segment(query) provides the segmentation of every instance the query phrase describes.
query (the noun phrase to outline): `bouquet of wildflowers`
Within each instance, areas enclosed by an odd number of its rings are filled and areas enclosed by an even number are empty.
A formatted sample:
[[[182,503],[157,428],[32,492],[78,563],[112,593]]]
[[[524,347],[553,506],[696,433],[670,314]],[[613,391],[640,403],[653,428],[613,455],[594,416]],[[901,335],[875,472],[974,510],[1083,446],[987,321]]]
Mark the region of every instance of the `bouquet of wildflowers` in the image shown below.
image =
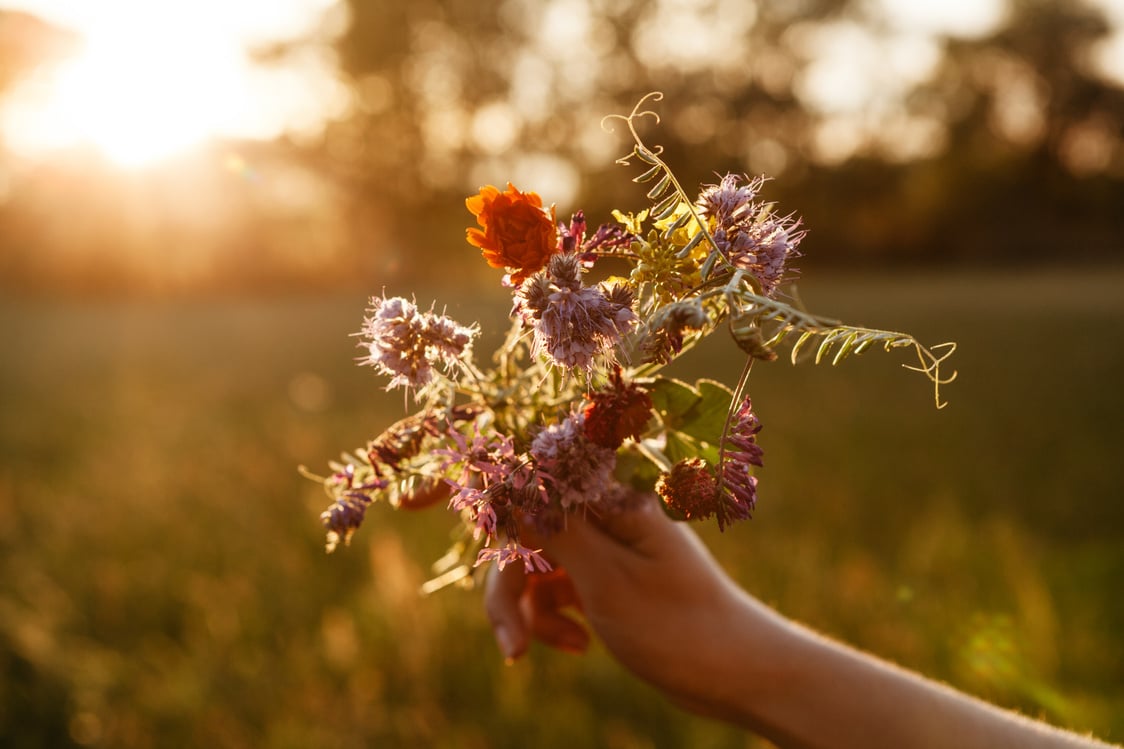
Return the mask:
[[[477,223],[466,235],[490,266],[505,271],[502,282],[512,293],[512,329],[487,368],[476,362],[472,345],[479,331],[401,297],[372,297],[361,334],[362,362],[413,394],[418,409],[336,464],[322,482],[333,503],[322,515],[330,550],[350,539],[374,501],[407,508],[443,499],[462,522],[464,533],[435,568],[437,575],[427,589],[470,579],[479,565],[521,563],[529,571],[550,569],[539,550],[524,545],[519,529],[526,523],[545,535],[564,526],[568,513],[613,514],[654,488],[669,514],[681,520],[715,519],[720,528],[752,516],[763,454],[757,439],[761,426],[746,390],[753,361],[776,359],[782,347],[794,363],[806,358],[834,363],[874,346],[911,349],[917,356],[916,368],[930,379],[940,408],[939,387],[954,378],[940,371],[955,345],[924,346],[908,334],[853,326],[808,313],[778,294],[804,235],[800,220],[761,199],[766,180],[729,175],[688,194],[656,149],[644,144],[635,126],[644,116],[659,117],[642,106],[662,96],[652,93],[627,115],[610,117],[625,123],[635,145],[619,163],[644,170],[632,181],[644,186],[649,204],[637,213],[613,212],[614,220],[592,230],[581,211],[561,223],[536,193],[486,186],[465,202]],[[742,377],[731,387],[709,379],[691,384],[660,375],[660,369],[721,328],[747,358]],[[629,273],[592,282],[599,262],[609,258]]]

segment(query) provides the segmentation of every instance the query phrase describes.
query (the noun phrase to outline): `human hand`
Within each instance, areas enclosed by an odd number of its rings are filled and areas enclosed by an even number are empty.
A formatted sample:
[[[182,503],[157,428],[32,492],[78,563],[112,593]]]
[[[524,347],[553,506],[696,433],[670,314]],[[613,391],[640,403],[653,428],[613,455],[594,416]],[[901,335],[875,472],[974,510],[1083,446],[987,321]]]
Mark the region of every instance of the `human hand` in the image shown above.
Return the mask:
[[[522,543],[541,547],[557,568],[548,574],[526,574],[518,564],[490,571],[484,601],[502,653],[511,660],[524,654],[532,637],[564,650],[580,652],[588,646],[589,633],[563,609],[576,608],[607,648],[629,670],[664,691],[679,704],[696,712],[734,720],[745,701],[745,682],[753,676],[746,660],[752,657],[755,636],[763,635],[771,613],[738,588],[721,568],[692,530],[665,517],[654,497],[634,509],[599,519],[570,515],[566,529],[546,537],[535,537],[528,529]]]

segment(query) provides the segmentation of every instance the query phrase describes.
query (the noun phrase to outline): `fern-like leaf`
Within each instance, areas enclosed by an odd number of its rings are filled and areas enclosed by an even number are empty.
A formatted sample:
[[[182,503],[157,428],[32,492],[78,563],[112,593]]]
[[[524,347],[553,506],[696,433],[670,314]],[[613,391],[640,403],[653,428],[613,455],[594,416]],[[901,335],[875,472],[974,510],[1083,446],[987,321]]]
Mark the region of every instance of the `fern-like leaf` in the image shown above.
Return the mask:
[[[902,365],[908,369],[923,373],[934,386],[934,399],[938,410],[947,404],[940,398],[940,386],[951,383],[958,373],[945,374],[940,368],[955,350],[955,343],[943,343],[928,349],[911,335],[904,333],[842,324],[837,321],[817,316],[775,299],[756,294],[736,272],[728,285],[720,290],[728,306],[729,314],[756,318],[757,324],[772,331],[765,338],[764,346],[772,350],[796,334],[789,356],[794,365],[799,363],[802,353],[811,342],[818,341],[812,359],[817,365],[829,360],[832,365],[837,365],[851,355],[861,354],[877,343],[887,352],[894,349],[912,347],[918,356],[919,365]]]
[[[651,213],[655,220],[663,220],[671,216],[683,206],[685,212],[663,234],[665,239],[694,218],[700,232],[690,242],[690,246],[680,251],[680,257],[685,257],[704,240],[712,250],[704,269],[703,278],[707,277],[717,258],[727,262],[719,250],[705,222],[699,214],[692,197],[686,192],[668,165],[660,158],[662,147],[649,148],[641,138],[636,128],[636,122],[645,117],[652,117],[657,123],[661,120],[656,112],[642,108],[649,102],[657,102],[663,99],[662,92],[652,92],[643,97],[628,115],[610,115],[602,119],[602,126],[608,130],[612,130],[610,123],[617,120],[624,121],[634,142],[633,150],[627,155],[616,160],[619,165],[631,165],[633,157],[651,167],[633,181],[647,183],[662,173],[659,183],[647,194],[650,200],[656,201]]]
[[[610,115],[603,119],[602,126],[611,131],[608,123],[618,120],[624,122],[634,143],[631,153],[617,160],[618,164],[631,165],[634,159],[649,167],[632,181],[639,183],[657,182],[646,195],[654,204],[648,214],[656,221],[663,221],[680,212],[660,234],[665,241],[694,218],[698,230],[676,254],[682,260],[705,242],[711,249],[699,269],[705,286],[716,285],[699,297],[725,300],[718,313],[719,317],[727,316],[760,326],[762,350],[772,350],[796,335],[789,354],[795,365],[807,347],[816,340],[814,361],[818,364],[828,360],[835,366],[850,356],[861,354],[877,344],[887,351],[897,348],[912,347],[918,356],[918,365],[903,365],[909,369],[920,372],[933,383],[936,406],[942,409],[946,405],[940,398],[940,386],[952,382],[957,374],[945,375],[940,368],[956,349],[953,342],[927,348],[909,334],[841,324],[763,295],[754,277],[732,266],[720,250],[698,208],[661,157],[662,147],[649,148],[636,130],[637,122],[647,116],[660,121],[659,115],[644,106],[663,99],[663,93],[653,92],[642,98],[628,115]],[[770,203],[760,209],[767,213],[773,209]]]

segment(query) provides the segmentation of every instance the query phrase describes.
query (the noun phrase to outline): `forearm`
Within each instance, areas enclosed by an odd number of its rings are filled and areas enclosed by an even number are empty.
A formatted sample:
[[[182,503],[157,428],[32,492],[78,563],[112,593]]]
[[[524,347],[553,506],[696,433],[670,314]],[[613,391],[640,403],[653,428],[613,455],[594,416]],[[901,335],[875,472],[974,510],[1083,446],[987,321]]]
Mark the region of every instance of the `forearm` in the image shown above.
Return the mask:
[[[602,519],[600,527],[573,517],[566,531],[550,538],[548,549],[568,573],[588,622],[622,664],[690,710],[744,726],[784,747],[820,747],[1023,748],[1102,747],[1106,745],[1029,721],[820,636],[789,621],[744,592],[718,566],[696,535],[682,525],[670,522],[653,503],[633,511]],[[512,568],[509,574],[490,576],[489,610],[498,631],[526,631],[517,603],[523,587],[522,571]]]
[[[1007,747],[1104,747],[1100,743],[1023,718],[825,638],[792,623],[750,599],[745,602],[743,615],[748,625],[741,629],[727,663],[755,663],[732,687],[727,696],[732,714],[725,715],[784,747],[931,747],[986,748]],[[733,678],[732,665],[726,677]]]

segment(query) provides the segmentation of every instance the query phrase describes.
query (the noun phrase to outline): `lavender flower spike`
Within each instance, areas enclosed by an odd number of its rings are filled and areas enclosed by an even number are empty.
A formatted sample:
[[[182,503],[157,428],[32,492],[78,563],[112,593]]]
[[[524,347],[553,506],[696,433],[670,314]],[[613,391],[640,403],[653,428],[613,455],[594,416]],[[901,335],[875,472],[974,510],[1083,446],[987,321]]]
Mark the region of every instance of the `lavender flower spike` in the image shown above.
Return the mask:
[[[321,521],[327,531],[326,551],[330,553],[336,549],[341,542],[348,544],[354,532],[362,524],[367,509],[371,503],[370,498],[360,493],[349,493],[338,498],[336,502],[328,509],[321,513]]]
[[[756,436],[763,426],[753,412],[750,398],[746,397],[733,417],[733,422],[724,442],[721,469],[722,494],[717,512],[717,517],[720,530],[732,522],[750,518],[756,503],[757,478],[750,473],[750,466],[763,466],[763,451],[756,441]]]

